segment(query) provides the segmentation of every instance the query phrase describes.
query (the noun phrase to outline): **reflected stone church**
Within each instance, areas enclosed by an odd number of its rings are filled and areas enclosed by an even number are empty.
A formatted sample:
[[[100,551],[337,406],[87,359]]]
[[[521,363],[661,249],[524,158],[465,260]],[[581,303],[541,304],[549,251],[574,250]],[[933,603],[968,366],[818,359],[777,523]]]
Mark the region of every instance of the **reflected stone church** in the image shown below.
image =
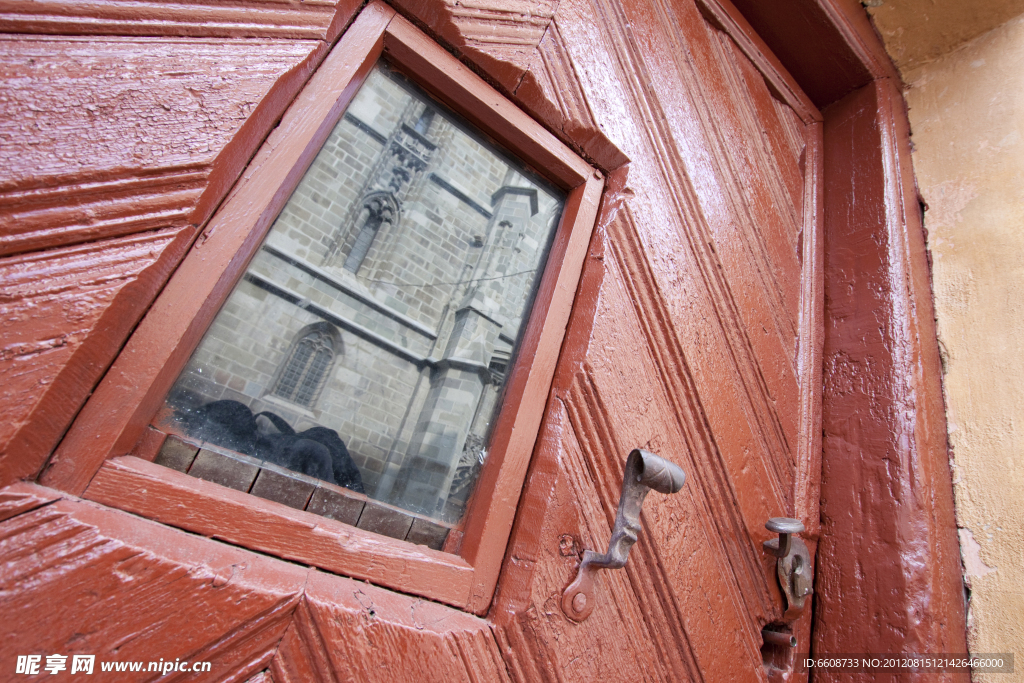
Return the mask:
[[[319,426],[335,430],[347,446],[370,497],[450,523],[459,519],[486,453],[489,431],[539,274],[562,209],[562,196],[474,133],[396,73],[377,66],[325,143],[167,398],[169,408],[178,415],[225,398],[245,404],[254,414],[271,413],[298,431]]]

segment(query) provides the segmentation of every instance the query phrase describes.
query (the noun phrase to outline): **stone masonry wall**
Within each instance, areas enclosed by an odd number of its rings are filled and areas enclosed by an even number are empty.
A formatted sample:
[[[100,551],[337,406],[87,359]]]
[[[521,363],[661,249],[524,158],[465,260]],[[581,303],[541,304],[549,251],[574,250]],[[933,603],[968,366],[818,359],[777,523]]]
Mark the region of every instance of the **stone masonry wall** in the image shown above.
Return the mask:
[[[254,412],[273,411],[299,430],[319,424],[336,430],[348,446],[370,495],[431,515],[459,515],[467,493],[460,487],[459,504],[445,512],[445,500],[460,468],[476,470],[485,449],[465,445],[484,443],[492,414],[480,415],[481,404],[491,410],[500,392],[500,377],[489,370],[492,360],[502,367],[507,364],[543,257],[560,214],[561,198],[523,174],[445,115],[398,76],[376,69],[341,119],[275,223],[263,247],[214,322],[168,399],[178,409],[224,398],[245,402]],[[336,358],[325,387],[310,406],[297,405],[272,394],[291,348],[311,326],[325,321],[339,331]],[[381,197],[388,210],[355,272],[345,263],[368,219],[367,197]]]

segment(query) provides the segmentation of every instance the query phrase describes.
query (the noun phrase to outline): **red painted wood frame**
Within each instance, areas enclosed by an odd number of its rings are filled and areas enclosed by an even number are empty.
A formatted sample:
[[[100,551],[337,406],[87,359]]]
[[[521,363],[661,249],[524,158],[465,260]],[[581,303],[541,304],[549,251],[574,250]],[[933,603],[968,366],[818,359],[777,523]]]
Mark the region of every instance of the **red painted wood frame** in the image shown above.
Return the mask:
[[[549,391],[603,188],[602,175],[388,6],[375,1],[362,11],[273,131],[165,288],[70,429],[41,478],[42,483],[176,527],[481,613],[489,607]],[[458,553],[441,552],[382,536],[194,478],[147,462],[147,425],[310,164],[375,63],[382,57],[569,194],[514,367],[509,377],[504,404],[493,433],[489,458],[467,512]]]

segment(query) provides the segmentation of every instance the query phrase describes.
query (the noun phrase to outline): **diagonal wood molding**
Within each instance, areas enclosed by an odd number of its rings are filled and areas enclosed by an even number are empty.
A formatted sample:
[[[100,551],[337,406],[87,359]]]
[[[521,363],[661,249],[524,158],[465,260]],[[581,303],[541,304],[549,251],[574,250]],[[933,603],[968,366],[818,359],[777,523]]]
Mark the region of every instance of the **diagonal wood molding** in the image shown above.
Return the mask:
[[[211,0],[186,1],[175,0],[93,0],[86,2],[55,0],[44,4],[30,0],[3,0],[0,4],[0,32],[18,34],[175,36],[235,38],[276,38],[333,41],[347,22],[347,16],[360,4],[349,0],[229,0],[222,2]]]
[[[125,339],[190,242],[193,233],[186,228],[171,228],[75,246],[0,259],[0,313],[4,321],[4,341],[0,351],[0,403],[6,416],[0,429],[0,482],[7,483],[38,475],[47,457]]]
[[[559,0],[486,0],[482,2],[464,3],[457,0],[396,0],[394,6],[426,29],[433,36],[456,51],[509,97],[577,152],[603,170],[610,171],[628,162],[628,158],[607,138],[594,118],[572,55],[558,28]]]
[[[203,224],[282,112],[326,52],[322,41],[265,40],[261,41],[160,38],[101,38],[0,36],[0,79],[5,91],[0,100],[0,140],[4,140],[6,162],[0,170],[0,217],[6,228],[0,240],[0,255],[78,243],[152,229]]]
[[[20,483],[0,490],[0,553],[6,559],[0,567],[0,619],[25,625],[5,637],[5,653],[94,654],[98,661],[211,661],[211,671],[206,675],[174,674],[168,680],[244,681],[251,679],[284,683],[291,681],[510,680],[494,636],[486,621],[451,608],[182,532],[36,485]],[[55,594],[64,607],[59,619],[51,614]],[[25,619],[31,613],[48,618]]]

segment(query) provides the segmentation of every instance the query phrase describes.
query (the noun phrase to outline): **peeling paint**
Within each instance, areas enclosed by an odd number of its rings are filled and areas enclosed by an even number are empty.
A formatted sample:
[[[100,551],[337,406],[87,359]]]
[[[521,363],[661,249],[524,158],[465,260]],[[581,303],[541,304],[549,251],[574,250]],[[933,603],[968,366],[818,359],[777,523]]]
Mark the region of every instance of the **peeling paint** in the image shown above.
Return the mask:
[[[951,228],[959,224],[962,219],[962,213],[969,203],[977,197],[979,193],[975,185],[963,178],[958,178],[948,180],[928,189],[923,193],[929,207],[927,218],[930,233],[935,231],[937,239],[942,240],[943,230]]]
[[[975,540],[973,533],[970,529],[961,528],[958,530],[961,543],[961,553],[964,565],[964,569],[965,575],[968,580],[972,577],[979,577],[996,572],[996,568],[990,567],[983,561],[980,554],[982,549],[981,545]]]

